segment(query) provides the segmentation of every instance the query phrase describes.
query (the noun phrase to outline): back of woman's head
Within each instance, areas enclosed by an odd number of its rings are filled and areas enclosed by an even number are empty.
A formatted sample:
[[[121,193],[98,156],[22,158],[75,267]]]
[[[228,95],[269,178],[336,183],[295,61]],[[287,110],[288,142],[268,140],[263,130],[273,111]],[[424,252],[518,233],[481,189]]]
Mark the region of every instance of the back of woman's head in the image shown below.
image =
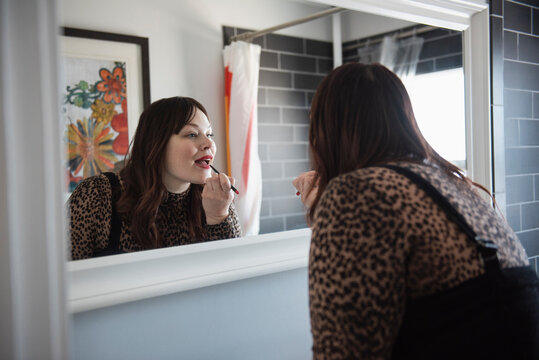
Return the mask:
[[[311,122],[309,138],[315,165],[327,168],[329,178],[343,173],[392,159],[408,157],[426,158],[429,147],[419,131],[414,117],[409,97],[402,83],[396,75],[380,64],[365,65],[357,63],[348,63],[334,70],[322,81],[313,99],[311,110]]]
[[[155,224],[156,215],[160,204],[166,194],[166,189],[162,181],[166,160],[166,147],[171,136],[180,132],[183,127],[191,121],[198,109],[208,116],[202,104],[194,99],[187,97],[172,97],[162,99],[153,103],[141,114],[134,138],[131,144],[130,152],[120,173],[125,184],[125,189],[118,203],[118,211],[131,221],[132,236],[143,248],[153,248],[161,246],[161,238]],[[200,226],[196,220],[193,226],[189,226],[193,236],[200,236]],[[199,197],[203,187],[192,185],[191,197]]]
[[[348,63],[335,69],[326,76],[319,86],[312,102],[310,117],[309,138],[313,167],[318,174],[321,193],[331,179],[338,175],[358,169],[391,161],[406,160],[418,161],[429,160],[450,173],[463,177],[462,172],[455,166],[448,162],[436,153],[423,137],[416,122],[408,94],[400,79],[383,65],[373,64]],[[318,201],[318,195],[311,212],[311,217]]]

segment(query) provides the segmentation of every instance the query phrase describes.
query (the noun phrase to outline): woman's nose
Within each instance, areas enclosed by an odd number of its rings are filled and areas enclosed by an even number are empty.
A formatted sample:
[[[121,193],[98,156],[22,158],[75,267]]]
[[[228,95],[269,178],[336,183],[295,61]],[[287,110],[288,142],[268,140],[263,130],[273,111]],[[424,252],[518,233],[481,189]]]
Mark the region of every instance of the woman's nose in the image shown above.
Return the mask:
[[[203,150],[207,149],[211,147],[213,143],[213,140],[207,136],[203,136],[203,140],[201,142],[201,147]]]

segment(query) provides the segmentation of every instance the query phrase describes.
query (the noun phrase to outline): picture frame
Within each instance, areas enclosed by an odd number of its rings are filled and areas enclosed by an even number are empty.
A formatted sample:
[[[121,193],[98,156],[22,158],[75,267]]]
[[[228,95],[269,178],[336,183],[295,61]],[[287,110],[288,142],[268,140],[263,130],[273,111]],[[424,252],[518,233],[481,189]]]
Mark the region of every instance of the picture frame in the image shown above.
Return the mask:
[[[149,40],[144,37],[67,27],[63,27],[61,33],[61,57],[64,69],[61,85],[62,108],[61,114],[65,129],[66,153],[67,194],[71,193],[80,182],[86,178],[107,171],[120,171],[134,135],[140,114],[150,103]]]

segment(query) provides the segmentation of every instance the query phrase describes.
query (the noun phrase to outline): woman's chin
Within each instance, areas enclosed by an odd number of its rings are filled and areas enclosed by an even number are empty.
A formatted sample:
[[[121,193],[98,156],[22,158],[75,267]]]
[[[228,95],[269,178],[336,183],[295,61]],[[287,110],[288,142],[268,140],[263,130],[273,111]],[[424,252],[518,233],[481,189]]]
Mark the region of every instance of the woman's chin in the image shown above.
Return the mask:
[[[211,175],[208,171],[208,173],[200,176],[195,177],[192,181],[193,184],[201,184],[199,185],[205,184],[206,180],[206,179],[211,177]]]

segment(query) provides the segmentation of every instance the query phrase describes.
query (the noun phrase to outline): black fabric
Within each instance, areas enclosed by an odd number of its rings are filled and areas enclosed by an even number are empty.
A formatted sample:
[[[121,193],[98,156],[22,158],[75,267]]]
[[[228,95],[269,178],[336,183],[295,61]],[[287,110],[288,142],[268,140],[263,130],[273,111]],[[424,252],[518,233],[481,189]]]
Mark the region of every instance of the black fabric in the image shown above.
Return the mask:
[[[423,178],[408,169],[390,165],[382,166],[393,170],[407,177],[425,191],[466,233],[470,239],[476,243],[484,261],[485,274],[442,292],[407,301],[403,321],[392,352],[392,359],[539,359],[539,281],[534,270],[530,266],[501,269],[496,254],[496,248],[493,243],[485,239],[479,239],[464,219],[442,194]]]
[[[116,208],[116,204],[119,199],[121,195],[121,186],[119,181],[117,175],[111,172],[107,172],[103,173],[108,179],[111,185],[112,197],[112,203],[111,228],[109,237],[109,241],[108,245],[105,249],[98,251],[94,251],[93,257],[97,257],[120,254],[124,252],[119,249],[119,243],[121,232],[121,220],[117,212]]]
[[[470,240],[474,242],[477,247],[483,262],[486,271],[497,271],[500,267],[496,254],[497,250],[497,245],[492,242],[492,241],[478,237],[474,230],[469,225],[461,214],[455,208],[434,186],[417,174],[407,168],[391,165],[384,165],[383,167],[391,169],[407,177],[423,190],[445,211],[449,218],[453,220],[467,235]]]
[[[536,273],[529,267],[517,267],[491,273],[472,279],[446,291],[407,302],[403,322],[393,349],[392,359],[512,359],[539,359],[539,286]]]

